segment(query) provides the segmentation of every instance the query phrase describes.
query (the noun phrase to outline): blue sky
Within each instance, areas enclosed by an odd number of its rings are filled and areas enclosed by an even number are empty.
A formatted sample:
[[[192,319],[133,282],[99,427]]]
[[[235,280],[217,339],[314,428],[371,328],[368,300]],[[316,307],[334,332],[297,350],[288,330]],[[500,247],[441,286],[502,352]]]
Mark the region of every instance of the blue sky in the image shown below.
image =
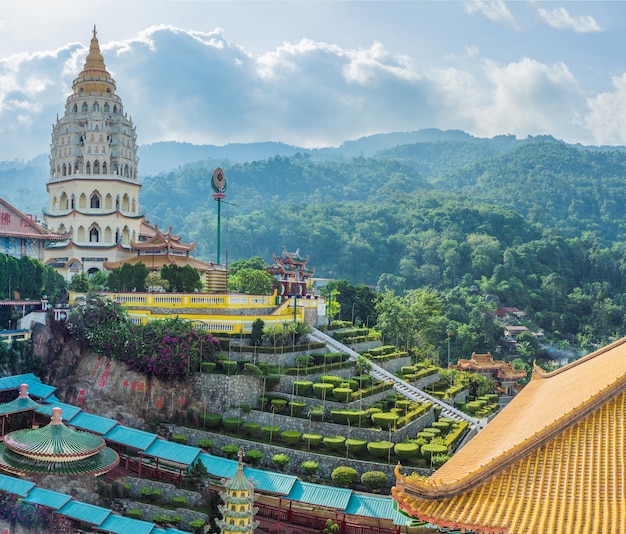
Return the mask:
[[[135,123],[140,144],[171,140],[220,145],[231,142],[278,141],[305,147],[329,146],[370,134],[426,128],[459,129],[484,138],[506,133],[522,137],[546,134],[572,143],[626,145],[626,61],[623,54],[626,42],[626,2],[453,1],[349,1],[267,1],[25,0],[3,3],[0,22],[0,159],[27,159],[49,151],[51,124],[62,112],[73,80],[82,68],[94,23],[108,69],[117,81],[117,90]]]

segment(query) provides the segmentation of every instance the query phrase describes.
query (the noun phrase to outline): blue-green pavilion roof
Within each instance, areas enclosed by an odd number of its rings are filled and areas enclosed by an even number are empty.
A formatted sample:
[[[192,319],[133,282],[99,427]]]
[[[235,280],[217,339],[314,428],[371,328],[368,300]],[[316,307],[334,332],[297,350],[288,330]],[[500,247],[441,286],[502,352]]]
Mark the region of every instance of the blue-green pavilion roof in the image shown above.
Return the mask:
[[[13,477],[8,475],[0,474],[0,491],[1,491],[17,495],[21,497],[27,496],[29,491],[34,487],[35,487],[35,483],[25,480]]]
[[[238,462],[235,460],[219,457],[204,453],[200,453],[198,457],[202,462],[206,468],[209,475],[218,478],[230,478],[236,474]]]
[[[145,455],[161,459],[178,464],[187,465],[187,466],[192,465],[202,450],[197,447],[188,446],[161,439],[156,439],[144,452]]]
[[[297,477],[295,476],[252,468],[244,467],[243,471],[247,479],[253,478],[252,479],[257,490],[287,496],[292,490],[297,481]]]
[[[111,513],[103,522],[96,527],[96,530],[117,534],[152,534],[155,530],[155,524],[153,523],[135,519]]]
[[[111,510],[74,500],[72,500],[56,512],[67,517],[95,525],[100,526],[111,513]]]
[[[47,385],[42,383],[41,380],[32,373],[25,374],[0,378],[0,391],[6,391],[14,389],[19,389],[19,386],[23,383],[28,384],[30,393],[35,396],[45,399],[49,397],[56,389],[56,387]]]
[[[406,525],[412,521],[397,511],[394,507],[394,502],[391,498],[382,496],[375,496],[364,494],[359,494],[355,493],[351,497],[348,505],[345,511],[346,514],[363,516],[375,518],[384,518],[393,520],[393,523],[397,525]]]
[[[155,434],[123,426],[118,424],[103,436],[107,440],[139,450],[146,450],[158,438]]]
[[[67,422],[71,421],[74,416],[81,412],[81,409],[75,406],[68,404],[60,402],[55,402],[51,404],[41,404],[34,410],[39,414],[43,415],[52,416],[52,411],[53,407],[58,407],[62,408],[62,413],[63,421]],[[45,402],[49,402],[48,398]]]
[[[287,498],[309,504],[322,506],[337,510],[346,510],[353,491],[349,489],[326,486],[304,482],[297,480]]]
[[[50,508],[54,510],[57,510],[61,508],[70,501],[71,497],[70,495],[65,494],[49,490],[35,486],[30,491],[27,496],[20,500],[24,502],[38,505]]]
[[[118,424],[116,420],[96,415],[81,411],[81,412],[74,416],[71,421],[71,425],[81,429],[103,435],[109,432],[114,426]]]

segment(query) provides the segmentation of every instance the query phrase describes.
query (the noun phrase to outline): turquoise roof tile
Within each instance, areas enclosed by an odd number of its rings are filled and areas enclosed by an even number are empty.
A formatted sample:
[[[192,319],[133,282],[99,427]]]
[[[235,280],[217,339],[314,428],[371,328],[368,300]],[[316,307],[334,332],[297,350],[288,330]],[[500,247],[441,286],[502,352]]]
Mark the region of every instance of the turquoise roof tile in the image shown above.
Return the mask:
[[[144,452],[145,455],[161,459],[178,464],[187,465],[187,466],[192,465],[202,450],[197,447],[193,447],[172,442],[161,439],[156,439]]]
[[[394,507],[394,502],[391,497],[366,495],[367,494],[358,494],[354,493],[351,497],[348,505],[345,511],[346,514],[393,520],[394,524],[399,525],[406,525],[410,520],[405,516],[399,513]]]
[[[102,523],[98,525],[97,529],[107,532],[117,534],[152,534],[155,530],[155,524],[149,522],[138,520],[123,516],[111,513]]]
[[[10,493],[17,495],[21,497],[26,497],[31,489],[35,487],[35,483],[29,481],[16,478],[8,475],[0,474],[0,490],[5,492]]]
[[[252,468],[244,467],[244,473],[247,479],[252,478],[255,485],[255,488],[261,491],[287,496],[291,491],[297,481],[297,477],[295,476]]]
[[[56,512],[57,513],[70,518],[94,525],[101,525],[107,517],[111,514],[111,510],[74,500],[71,500]]]
[[[46,507],[57,510],[64,506],[72,497],[69,495],[37,487],[34,487],[22,501],[27,503],[40,505]]]
[[[34,410],[38,413],[43,415],[52,416],[52,407],[60,407],[62,410],[62,417],[63,421],[68,422],[79,413],[81,412],[81,409],[75,406],[68,404],[60,402],[52,402],[54,403],[40,405]],[[50,402],[49,397],[46,402]]]
[[[345,510],[352,494],[352,490],[343,488],[339,488],[304,482],[297,480],[287,498],[293,500],[315,505],[323,506],[338,510]]]
[[[145,450],[158,438],[155,434],[123,426],[118,424],[103,436],[107,440],[140,450]]]
[[[203,463],[206,468],[209,475],[218,478],[232,478],[237,470],[238,461],[219,457],[204,453],[200,453],[198,457]]]
[[[110,431],[114,426],[118,424],[116,420],[103,417],[81,411],[81,412],[74,416],[71,421],[71,425],[83,430],[85,430],[103,435]]]

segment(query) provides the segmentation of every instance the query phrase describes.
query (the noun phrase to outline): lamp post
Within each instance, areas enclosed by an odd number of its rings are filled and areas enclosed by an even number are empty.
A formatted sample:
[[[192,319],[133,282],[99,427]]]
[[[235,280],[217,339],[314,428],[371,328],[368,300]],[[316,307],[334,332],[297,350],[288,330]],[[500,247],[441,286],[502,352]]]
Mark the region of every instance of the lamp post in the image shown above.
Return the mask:
[[[356,303],[353,303],[352,308],[351,321],[354,326],[355,310]]]
[[[447,333],[447,358],[448,368],[450,365],[450,343],[452,332],[448,330]]]

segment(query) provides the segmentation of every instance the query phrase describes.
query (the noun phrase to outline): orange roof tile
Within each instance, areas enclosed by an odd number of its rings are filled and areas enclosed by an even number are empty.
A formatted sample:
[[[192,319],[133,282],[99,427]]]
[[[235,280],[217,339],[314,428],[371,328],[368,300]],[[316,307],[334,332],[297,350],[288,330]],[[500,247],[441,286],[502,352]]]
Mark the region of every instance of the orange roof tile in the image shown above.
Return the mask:
[[[393,494],[399,507],[414,516],[432,523],[483,532],[579,533],[583,532],[616,533],[626,532],[624,466],[626,459],[626,338],[547,375],[536,368],[531,381],[482,431],[428,479],[399,476]]]
[[[31,239],[57,241],[68,239],[71,235],[70,233],[62,234],[52,232],[37,222],[29,216],[23,213],[0,197],[0,236],[14,237]]]

